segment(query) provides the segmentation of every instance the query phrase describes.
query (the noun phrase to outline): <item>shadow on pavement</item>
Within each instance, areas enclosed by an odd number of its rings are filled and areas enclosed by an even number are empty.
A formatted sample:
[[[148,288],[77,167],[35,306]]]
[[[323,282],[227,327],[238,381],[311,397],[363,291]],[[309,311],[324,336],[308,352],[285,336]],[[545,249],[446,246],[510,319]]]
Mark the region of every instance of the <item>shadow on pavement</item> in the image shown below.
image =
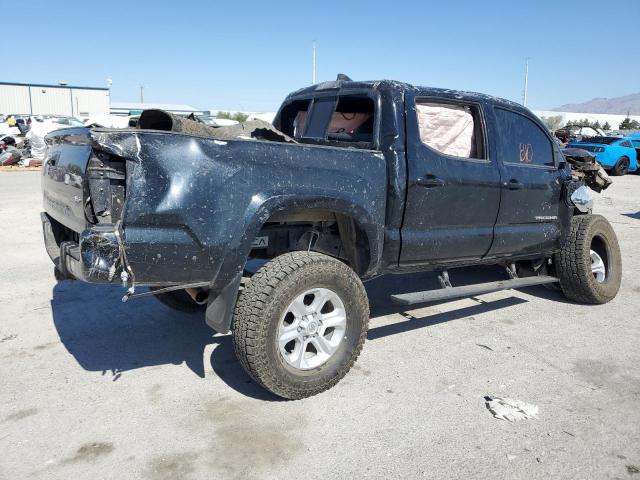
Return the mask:
[[[203,313],[190,314],[174,311],[150,297],[132,300],[124,305],[121,300],[124,290],[118,286],[94,285],[76,281],[61,281],[54,287],[51,304],[54,323],[62,343],[83,369],[94,372],[110,373],[115,382],[124,372],[134,369],[167,364],[186,364],[198,377],[205,378],[204,349],[210,344],[216,345],[209,361],[215,373],[232,388],[245,395],[264,400],[280,400],[254,383],[244,371],[235,357],[230,336],[214,336],[214,332],[204,322]]]
[[[624,216],[635,219],[640,219],[640,210],[639,212],[633,213],[621,214]]]
[[[117,286],[94,285],[76,281],[63,281],[54,286],[51,304],[54,323],[62,343],[83,369],[94,372],[111,373],[115,382],[124,371],[151,366],[185,363],[198,377],[205,378],[205,367],[203,360],[204,349],[210,344],[216,345],[209,360],[214,372],[229,386],[244,395],[264,400],[279,400],[252,381],[236,359],[230,335],[217,335],[205,324],[202,313],[191,314],[173,311],[151,297],[133,300],[122,305],[123,289]],[[407,307],[394,304],[390,298],[391,294],[439,287],[437,276],[431,273],[418,273],[406,275],[390,275],[367,282],[366,286],[371,306],[371,317],[377,317],[395,313],[403,314]],[[498,301],[482,302],[477,305],[421,318],[406,317],[412,320],[376,327],[374,321],[368,336],[370,340],[504,308],[526,302],[521,298],[510,297]],[[468,269],[460,279],[452,277],[454,285],[505,278],[503,269]],[[562,300],[562,294],[539,287],[530,287],[526,292],[554,300]]]
[[[61,281],[54,287],[51,303],[54,323],[61,340],[67,349],[84,369],[91,371],[111,372],[115,379],[121,372],[148,366],[185,363],[197,376],[204,377],[204,369],[202,358],[205,346],[216,341],[211,330],[205,325],[202,315],[184,313],[172,311],[153,298],[134,299],[124,305],[121,300],[124,290],[120,287],[88,284],[77,281]]]

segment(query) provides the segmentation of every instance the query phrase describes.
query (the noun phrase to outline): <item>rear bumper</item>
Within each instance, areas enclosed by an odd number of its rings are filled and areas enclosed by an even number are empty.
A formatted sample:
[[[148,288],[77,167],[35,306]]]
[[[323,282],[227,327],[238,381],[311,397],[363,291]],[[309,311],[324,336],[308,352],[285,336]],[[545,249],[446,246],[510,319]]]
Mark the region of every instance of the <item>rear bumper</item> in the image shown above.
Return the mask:
[[[113,226],[95,227],[83,231],[74,239],[70,238],[66,229],[46,213],[41,211],[41,220],[43,229],[44,241],[47,252],[57,269],[64,275],[88,282],[95,283],[109,283],[113,279],[118,267],[117,263],[120,256],[120,250]]]

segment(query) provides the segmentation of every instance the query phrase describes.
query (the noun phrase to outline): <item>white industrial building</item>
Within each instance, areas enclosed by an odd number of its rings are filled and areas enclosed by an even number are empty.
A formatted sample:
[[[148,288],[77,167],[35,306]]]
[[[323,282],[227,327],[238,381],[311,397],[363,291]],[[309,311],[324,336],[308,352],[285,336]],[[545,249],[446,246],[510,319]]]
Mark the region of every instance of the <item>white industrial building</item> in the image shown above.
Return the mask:
[[[207,112],[191,105],[181,104],[153,103],[127,102],[112,102],[110,106],[110,113],[113,115],[128,115],[134,112],[140,112],[147,109],[158,109],[180,115],[187,115],[193,113],[197,115],[201,115]]]
[[[51,115],[77,116],[104,115],[109,114],[110,93],[108,88],[59,85],[32,84],[0,82],[0,114]]]
[[[618,129],[621,122],[627,118],[627,115],[613,114],[587,113],[566,112],[558,111],[552,111],[534,110],[534,113],[539,117],[562,117],[561,126],[563,126],[570,121],[578,121],[586,119],[592,122],[598,121],[602,125],[608,123],[613,131],[614,130]],[[630,119],[640,121],[640,115],[629,115]]]

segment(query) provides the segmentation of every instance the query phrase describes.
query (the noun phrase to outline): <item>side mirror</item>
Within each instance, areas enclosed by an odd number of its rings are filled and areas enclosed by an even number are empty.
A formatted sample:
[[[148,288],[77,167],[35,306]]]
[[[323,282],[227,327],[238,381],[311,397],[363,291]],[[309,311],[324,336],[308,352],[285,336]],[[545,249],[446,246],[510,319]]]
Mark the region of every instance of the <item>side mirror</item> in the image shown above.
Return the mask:
[[[558,161],[558,170],[561,170],[565,168],[567,164],[567,162],[566,157],[565,159],[564,156]]]

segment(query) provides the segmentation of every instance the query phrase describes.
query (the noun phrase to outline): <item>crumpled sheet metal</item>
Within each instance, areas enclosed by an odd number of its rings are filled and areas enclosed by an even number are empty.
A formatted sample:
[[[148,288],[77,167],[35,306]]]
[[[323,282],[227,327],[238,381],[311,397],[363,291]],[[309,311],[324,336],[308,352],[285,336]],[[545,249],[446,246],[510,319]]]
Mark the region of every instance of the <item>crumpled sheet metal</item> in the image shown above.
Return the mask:
[[[588,187],[597,192],[604,190],[612,184],[612,180],[606,172],[591,153],[585,150],[576,148],[563,149],[563,153],[569,164],[571,165],[572,173],[584,182]]]
[[[234,125],[219,127],[212,127],[196,121],[161,110],[148,109],[142,112],[138,124],[138,129],[171,131],[181,133],[191,134],[214,138],[220,140],[251,139],[257,139],[291,143],[297,142],[278,130],[271,124],[262,120],[254,120]]]
[[[514,399],[505,397],[494,397],[486,396],[486,408],[492,413],[495,418],[512,422],[528,419],[536,419],[539,412],[538,406]]]
[[[311,208],[332,210],[351,216],[360,222],[370,242],[373,269],[377,268],[380,261],[386,199],[386,184],[379,181],[386,173],[386,163],[379,153],[357,149],[337,149],[329,155],[324,147],[293,143],[237,139],[226,141],[209,137],[174,134],[165,131],[92,129],[90,136],[95,149],[127,159],[127,196],[123,219],[123,236],[127,257],[138,283],[157,284],[213,281],[212,288],[223,288],[243,267],[254,237],[267,219],[276,212]]]

